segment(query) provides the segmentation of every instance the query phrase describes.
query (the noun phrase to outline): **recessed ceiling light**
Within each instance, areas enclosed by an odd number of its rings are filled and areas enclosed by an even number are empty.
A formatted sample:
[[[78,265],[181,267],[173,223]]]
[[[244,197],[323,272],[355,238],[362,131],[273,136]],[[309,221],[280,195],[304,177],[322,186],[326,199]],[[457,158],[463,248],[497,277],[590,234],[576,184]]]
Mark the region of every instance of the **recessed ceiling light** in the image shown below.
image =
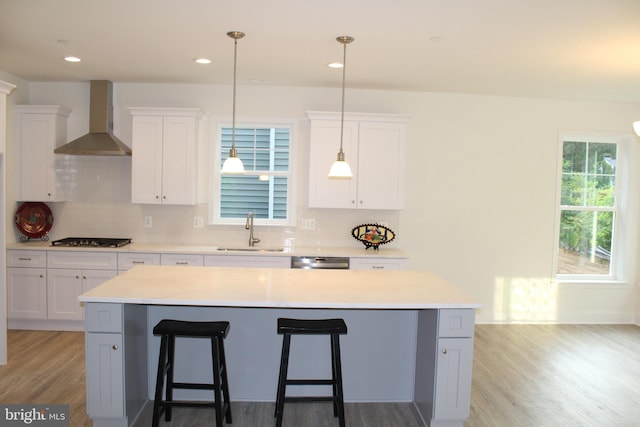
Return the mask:
[[[343,64],[339,62],[333,62],[326,65],[331,68],[343,68]]]
[[[207,58],[195,58],[194,61],[199,64],[210,64],[211,62],[211,60]]]
[[[68,62],[72,62],[76,63],[77,62],[81,62],[81,59],[77,57],[73,56],[67,56],[63,58],[65,59],[64,60]]]

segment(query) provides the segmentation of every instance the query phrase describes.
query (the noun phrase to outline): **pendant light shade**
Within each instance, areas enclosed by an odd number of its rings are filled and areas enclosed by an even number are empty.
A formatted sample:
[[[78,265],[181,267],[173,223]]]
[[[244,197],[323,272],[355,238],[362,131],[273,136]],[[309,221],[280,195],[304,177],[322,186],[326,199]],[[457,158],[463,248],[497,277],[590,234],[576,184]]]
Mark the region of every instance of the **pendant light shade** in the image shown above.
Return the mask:
[[[640,121],[635,121],[633,124],[633,128],[636,134],[636,135],[640,136]]]
[[[232,146],[229,153],[229,157],[224,162],[222,168],[222,173],[236,174],[240,174],[245,172],[242,161],[239,159],[235,145],[235,134],[236,128],[235,124],[236,120],[236,93],[237,47],[237,43],[238,39],[243,38],[245,34],[238,31],[233,31],[226,33],[230,38],[234,39],[234,58],[233,81],[233,101],[232,124]]]
[[[340,139],[340,148],[336,160],[331,167],[328,176],[332,179],[351,179],[353,176],[351,168],[345,159],[345,155],[343,149],[344,121],[345,90],[346,72],[346,48],[348,44],[354,41],[354,38],[349,36],[341,36],[336,39],[338,42],[343,44],[343,59],[342,94],[341,118]]]

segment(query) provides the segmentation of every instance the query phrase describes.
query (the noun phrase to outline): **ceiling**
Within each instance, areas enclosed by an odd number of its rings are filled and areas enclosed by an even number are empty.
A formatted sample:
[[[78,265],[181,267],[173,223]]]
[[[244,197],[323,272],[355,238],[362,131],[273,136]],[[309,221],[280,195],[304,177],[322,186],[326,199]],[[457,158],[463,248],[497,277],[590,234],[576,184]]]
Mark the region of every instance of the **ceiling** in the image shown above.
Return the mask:
[[[564,99],[614,101],[640,103],[640,0],[235,0],[0,0],[0,70],[29,81],[77,82],[98,79],[126,82],[231,84],[233,76],[233,41],[225,33],[234,30],[247,33],[238,43],[238,84],[340,87],[342,72],[326,66],[329,62],[342,60],[342,46],[335,37],[348,34],[356,39],[347,47],[347,87],[407,91],[449,92]],[[192,59],[205,56],[214,60],[210,65],[197,65]],[[83,62],[72,64],[61,60],[66,55],[79,56]]]

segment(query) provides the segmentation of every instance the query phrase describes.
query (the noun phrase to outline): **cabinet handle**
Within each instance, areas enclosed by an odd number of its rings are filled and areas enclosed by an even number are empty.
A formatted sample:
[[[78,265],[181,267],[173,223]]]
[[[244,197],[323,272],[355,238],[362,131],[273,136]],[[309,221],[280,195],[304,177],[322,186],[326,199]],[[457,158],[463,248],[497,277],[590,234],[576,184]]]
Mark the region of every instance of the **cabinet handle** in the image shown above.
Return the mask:
[[[373,264],[372,269],[381,269],[379,270],[386,268],[383,266],[374,265]]]
[[[83,280],[86,280],[88,278],[85,276],[83,276]]]
[[[18,260],[21,261],[31,261],[31,258],[29,257],[19,257]]]
[[[50,197],[52,194],[51,193],[47,193],[48,196]]]
[[[115,350],[119,349],[118,348],[118,346],[119,345],[116,344],[112,345],[112,349]]]
[[[157,199],[159,199],[159,196],[157,195],[154,197]]]
[[[38,276],[41,278],[45,277],[41,274]]]
[[[355,200],[352,200],[352,204],[355,204]]]
[[[161,198],[166,199],[166,196],[162,195],[164,196]]]
[[[447,354],[447,349],[445,348],[446,349],[442,349],[442,353],[445,354]]]
[[[144,261],[140,261],[134,260],[133,259],[132,264],[143,264],[146,262]]]
[[[358,202],[361,204],[363,204],[363,201],[361,200]]]
[[[186,261],[176,261],[176,265],[188,265],[188,262]]]

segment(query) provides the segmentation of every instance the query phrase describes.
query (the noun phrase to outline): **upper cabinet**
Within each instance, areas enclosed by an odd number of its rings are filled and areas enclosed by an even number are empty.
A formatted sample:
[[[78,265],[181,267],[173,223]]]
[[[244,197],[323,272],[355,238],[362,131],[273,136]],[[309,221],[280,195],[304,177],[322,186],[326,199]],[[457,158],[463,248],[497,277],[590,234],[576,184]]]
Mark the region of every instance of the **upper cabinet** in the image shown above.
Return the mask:
[[[53,150],[66,142],[67,118],[71,111],[63,107],[52,105],[16,105],[15,109],[17,117],[17,137],[19,149],[19,165],[18,194],[17,199],[23,201],[47,201],[52,202],[65,200],[64,192],[60,187],[56,175],[56,157]]]
[[[404,182],[405,136],[408,117],[399,115],[355,113],[344,113],[343,151],[354,175],[354,179],[328,179],[328,172],[339,151],[341,126],[340,113],[308,111],[307,116],[310,122],[309,207],[319,208],[384,209],[396,210],[404,208]]]
[[[148,204],[195,205],[197,198],[196,186],[197,178],[197,145],[200,111],[196,109],[137,108],[131,107],[129,109],[133,117],[132,142],[132,203]]]

